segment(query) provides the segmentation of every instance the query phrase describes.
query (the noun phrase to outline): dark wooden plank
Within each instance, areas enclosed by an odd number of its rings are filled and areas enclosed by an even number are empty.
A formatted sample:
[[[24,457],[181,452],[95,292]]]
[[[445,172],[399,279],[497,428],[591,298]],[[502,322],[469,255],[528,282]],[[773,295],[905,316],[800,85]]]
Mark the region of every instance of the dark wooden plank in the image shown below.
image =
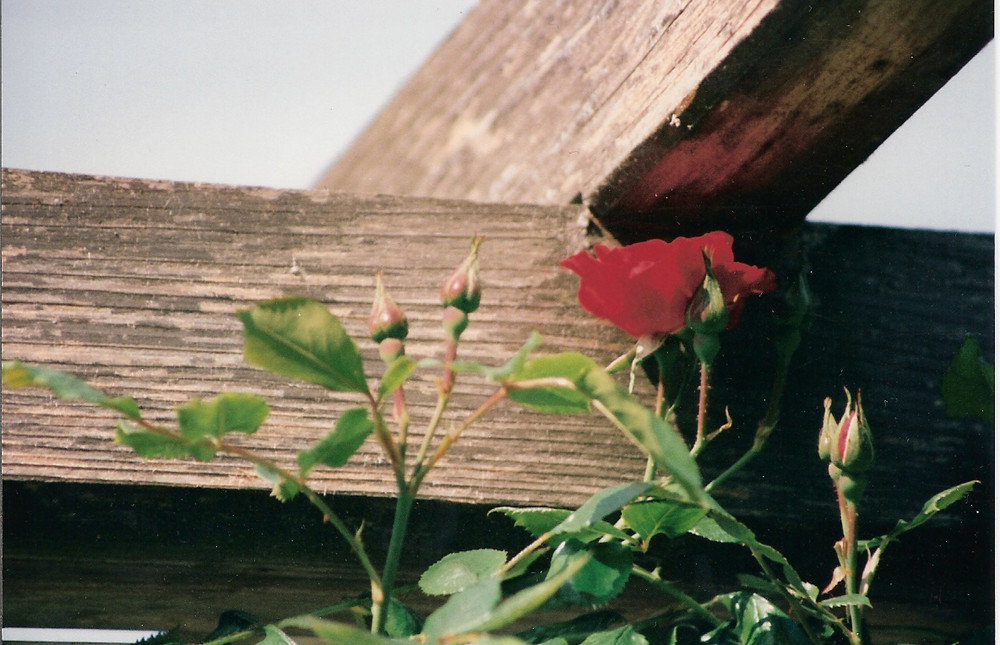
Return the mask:
[[[803,0],[640,2],[515,2],[487,0],[479,5],[320,181],[320,186],[342,190],[565,205],[579,194],[616,238],[627,241],[714,228],[770,229],[798,223],[827,194],[993,37],[993,3],[983,0]]]
[[[628,338],[586,315],[575,303],[575,279],[555,263],[580,241],[575,208],[485,205],[431,200],[271,191],[6,171],[3,189],[3,355],[72,369],[114,394],[133,392],[154,418],[170,419],[173,407],[188,398],[233,388],[260,392],[275,404],[273,418],[247,445],[288,464],[299,449],[325,433],[335,412],[350,399],[271,377],[242,364],[236,309],[275,295],[298,292],[327,302],[357,338],[362,336],[375,270],[385,267],[389,286],[413,320],[412,356],[432,355],[439,341],[437,284],[457,260],[474,230],[490,237],[483,249],[484,303],[473,319],[462,354],[496,365],[536,329],[547,339],[546,351],[578,350],[606,361],[629,346]],[[993,433],[982,423],[946,418],[937,388],[944,368],[966,332],[974,334],[993,357],[993,237],[811,225],[793,242],[810,263],[817,305],[787,393],[773,447],[718,495],[738,512],[788,518],[834,512],[829,484],[814,451],[824,396],[840,397],[843,386],[862,389],[880,448],[866,518],[883,522],[914,513],[929,495],[967,479],[984,479],[981,496],[952,520],[984,522],[992,516],[992,476]],[[601,487],[637,476],[644,464],[601,418],[540,416],[506,405],[472,428],[422,493],[428,497],[461,502],[575,505]],[[4,478],[152,483],[237,488],[265,486],[241,463],[142,462],[110,441],[110,414],[54,401],[39,391],[4,391],[3,464]],[[774,302],[764,297],[749,307],[740,328],[728,334],[720,359],[712,419],[721,424],[728,403],[737,424],[706,453],[703,468],[709,478],[745,450],[766,401],[770,370],[769,318]],[[394,490],[375,446],[366,446],[352,463],[336,472],[317,471],[319,489],[351,494],[390,495]],[[455,409],[469,409],[491,390],[475,378],[461,380]],[[433,386],[420,382],[410,394],[414,419],[428,416]],[[750,260],[777,266],[791,262],[772,251]],[[374,346],[362,343],[370,373],[375,373]]]
[[[3,493],[5,535],[3,609],[5,626],[122,627],[152,629],[178,627],[193,640],[211,631],[220,612],[237,608],[269,621],[330,605],[367,590],[366,580],[341,542],[307,503],[279,504],[261,491],[216,490],[169,487],[23,482],[5,482]],[[957,641],[963,634],[993,623],[991,558],[982,538],[927,525],[888,553],[872,595],[874,609],[866,613],[877,645],[924,637],[920,632],[886,632],[882,625],[933,628]],[[524,546],[528,535],[484,506],[425,501],[416,505],[401,576],[405,586],[415,581],[424,568],[450,551],[487,547],[515,552]],[[654,545],[652,555],[665,558],[665,574],[702,599],[732,589],[738,573],[755,571],[754,562],[737,547],[687,538]],[[750,522],[760,537],[779,547],[811,582],[823,582],[836,559],[831,550],[816,547],[836,539],[837,521],[832,518],[794,525]],[[382,559],[393,511],[392,500],[335,496],[327,501],[353,526],[365,521],[365,540],[377,562]],[[637,620],[665,610],[671,601],[661,592],[633,583],[606,608]],[[403,595],[408,606],[428,613],[442,601],[414,590]],[[544,612],[531,620],[568,619],[572,610]]]

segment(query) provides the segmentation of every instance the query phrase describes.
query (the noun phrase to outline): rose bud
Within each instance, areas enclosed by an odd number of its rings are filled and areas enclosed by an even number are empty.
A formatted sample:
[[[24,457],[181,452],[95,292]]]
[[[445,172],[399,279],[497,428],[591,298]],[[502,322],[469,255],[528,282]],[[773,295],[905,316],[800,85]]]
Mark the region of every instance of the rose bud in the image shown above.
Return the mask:
[[[408,333],[408,321],[406,315],[390,296],[386,293],[381,272],[376,275],[376,292],[371,313],[368,320],[368,328],[370,336],[375,342],[380,342],[386,339],[395,339],[401,341],[405,339]]]
[[[864,474],[871,466],[874,460],[874,444],[872,434],[864,415],[859,392],[857,403],[853,402],[849,393],[845,390],[847,401],[844,412],[840,420],[834,423],[830,410],[829,398],[825,403],[824,423],[820,438],[819,456],[826,455],[834,466],[848,475],[855,476]]]
[[[453,273],[443,284],[440,291],[441,304],[445,307],[455,307],[466,314],[474,312],[479,306],[481,294],[481,285],[479,273],[478,249],[484,238],[476,235],[472,240],[469,254]]]

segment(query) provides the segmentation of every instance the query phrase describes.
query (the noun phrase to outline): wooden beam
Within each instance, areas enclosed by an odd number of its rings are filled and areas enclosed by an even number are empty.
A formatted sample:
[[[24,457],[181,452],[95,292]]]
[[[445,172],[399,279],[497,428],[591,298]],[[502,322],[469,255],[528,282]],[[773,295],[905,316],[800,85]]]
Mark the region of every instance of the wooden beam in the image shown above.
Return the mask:
[[[2,188],[2,350],[4,358],[41,362],[78,373],[112,394],[133,394],[153,418],[170,421],[176,404],[231,389],[261,393],[275,408],[266,426],[245,444],[282,463],[293,464],[296,452],[325,434],[337,413],[357,400],[267,375],[243,364],[236,310],[275,296],[298,293],[325,301],[355,338],[364,338],[375,272],[383,268],[390,289],[412,320],[408,352],[415,357],[436,356],[441,338],[437,286],[464,254],[474,231],[488,236],[482,250],[484,300],[472,320],[459,356],[493,365],[504,362],[535,329],[547,340],[541,351],[579,350],[603,363],[625,351],[631,341],[578,308],[575,277],[557,267],[558,260],[584,243],[577,221],[581,207],[540,207],[181,184],[6,170]],[[839,397],[844,386],[863,389],[880,456],[869,487],[866,521],[891,521],[912,514],[934,493],[964,480],[982,479],[981,500],[991,500],[993,436],[985,424],[945,417],[937,384],[966,333],[976,334],[989,358],[993,352],[993,237],[814,225],[793,239],[810,266],[817,307],[794,368],[773,445],[717,495],[735,512],[793,519],[831,512],[834,501],[814,448],[825,396]],[[639,476],[645,463],[602,417],[537,415],[505,404],[470,429],[420,492],[426,497],[466,503],[577,505],[599,488]],[[57,402],[37,390],[3,391],[3,476],[10,479],[145,483],[224,488],[267,487],[244,463],[223,459],[207,464],[178,461],[142,461],[111,441],[112,415],[86,407]],[[762,297],[749,305],[739,328],[727,334],[716,370],[710,421],[722,425],[727,405],[736,423],[707,452],[701,463],[708,478],[746,451],[770,389],[770,314],[776,300]],[[395,490],[375,445],[367,445],[346,467],[316,470],[318,488],[346,494],[388,496]],[[434,404],[434,387],[429,375],[414,382],[408,395],[416,432]],[[453,409],[468,412],[493,391],[479,376],[460,379]],[[992,516],[992,504],[968,506],[952,520],[980,522]],[[379,373],[375,347],[361,340],[368,374]],[[752,258],[738,251],[739,257],[780,268],[787,259],[773,253]]]
[[[803,0],[635,2],[545,2],[486,0],[478,6],[318,183],[331,189],[495,201],[567,204],[579,195],[617,239],[628,241],[708,229],[746,230],[784,228],[801,221],[809,211],[993,37],[993,3],[986,0]]]

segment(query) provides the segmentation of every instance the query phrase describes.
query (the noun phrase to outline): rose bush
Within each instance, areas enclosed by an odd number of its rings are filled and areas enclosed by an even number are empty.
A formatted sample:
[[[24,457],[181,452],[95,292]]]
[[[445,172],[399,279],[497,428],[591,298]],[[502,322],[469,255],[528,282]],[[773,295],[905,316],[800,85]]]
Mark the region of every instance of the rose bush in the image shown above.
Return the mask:
[[[593,254],[581,251],[561,261],[559,265],[576,273],[580,278],[578,297],[582,306],[593,315],[608,320],[633,337],[664,336],[681,331],[686,326],[686,314],[693,298],[705,279],[707,257],[713,275],[720,287],[729,311],[728,329],[737,325],[747,296],[773,291],[776,287],[775,275],[768,269],[735,262],[732,249],[733,237],[726,232],[717,231],[693,238],[679,237],[670,242],[656,239],[618,248],[596,245]]]

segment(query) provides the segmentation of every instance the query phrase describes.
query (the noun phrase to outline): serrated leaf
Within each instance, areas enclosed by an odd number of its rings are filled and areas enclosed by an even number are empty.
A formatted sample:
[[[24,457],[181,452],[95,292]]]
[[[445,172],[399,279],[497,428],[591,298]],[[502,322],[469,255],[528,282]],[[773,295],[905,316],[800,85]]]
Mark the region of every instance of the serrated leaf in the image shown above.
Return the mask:
[[[256,395],[240,393],[223,393],[209,400],[193,399],[177,408],[177,417],[180,433],[189,440],[196,440],[206,437],[218,438],[229,432],[254,433],[268,416],[269,409],[264,399]]]
[[[548,578],[537,584],[519,591],[501,602],[475,629],[481,631],[489,631],[503,628],[518,620],[541,607],[574,575],[587,564],[589,558],[580,558],[572,562],[562,571],[553,577]]]
[[[637,502],[626,505],[622,510],[622,516],[626,523],[639,535],[643,542],[647,544],[655,535],[662,534],[672,538],[682,535],[698,524],[706,514],[706,509],[672,500],[664,500],[658,499]]]
[[[487,620],[501,599],[500,579],[490,577],[481,580],[477,583],[452,596],[446,603],[431,614],[424,623],[424,633],[427,641],[432,643],[442,636],[452,634],[459,634],[478,629]]]
[[[514,521],[515,525],[525,529],[531,535],[536,538],[547,532],[551,532],[571,515],[572,511],[564,509],[539,508],[498,507],[489,511],[502,513]],[[629,535],[606,521],[596,521],[589,526],[571,534],[561,531],[549,541],[554,545],[571,537],[584,542],[588,542],[608,536],[618,539],[629,539]]]
[[[648,645],[648,641],[643,635],[639,633],[630,625],[626,625],[617,629],[594,633],[585,638],[580,645]]]
[[[808,645],[810,641],[805,633],[783,612],[764,597],[748,592],[737,592],[716,597],[718,601],[728,610],[733,619],[724,626],[741,645]],[[730,642],[728,639],[720,642]]]
[[[40,387],[48,389],[59,398],[65,400],[80,400],[122,413],[131,420],[138,420],[141,416],[139,408],[135,401],[128,397],[110,398],[74,375],[47,367],[26,364],[19,361],[2,362],[2,381],[4,386],[13,389],[25,387]]]
[[[493,576],[506,564],[507,554],[502,551],[490,549],[479,549],[453,553],[447,555],[427,569],[420,578],[418,583],[422,591],[429,595],[450,595],[461,591],[486,578]]]
[[[819,604],[825,607],[832,608],[850,606],[857,606],[872,607],[870,600],[867,596],[860,594],[846,594],[821,601]]]
[[[263,464],[257,463],[254,467],[255,471],[261,477],[273,485],[271,495],[280,501],[285,502],[290,500],[297,496],[300,491],[298,484],[290,479],[282,476],[279,472]]]
[[[612,419],[623,433],[655,461],[657,466],[672,477],[680,485],[691,500],[703,504],[709,503],[707,494],[703,491],[700,472],[687,446],[677,430],[644,406],[616,383],[603,369],[595,366],[584,373],[576,382],[578,388],[594,400],[600,403],[604,413]]]
[[[631,573],[632,565],[632,555],[631,550],[617,542],[609,542],[599,543],[588,546],[576,540],[568,540],[560,545],[553,554],[549,571],[547,577],[553,577],[565,569],[573,562],[586,557],[586,563],[560,589],[548,606],[552,607],[575,606],[599,606],[605,604],[622,592]]]
[[[280,623],[283,627],[295,627],[309,630],[326,643],[333,645],[398,645],[398,641],[373,634],[366,630],[360,629],[354,626],[326,620],[313,616],[302,616],[291,619],[285,620]]]
[[[565,414],[590,412],[590,397],[574,388],[553,386],[546,386],[527,389],[511,389],[508,393],[508,398],[517,403],[538,411],[552,413]],[[511,375],[511,382],[527,381],[549,378],[563,378],[572,383],[588,370],[597,367],[593,361],[579,353],[568,352],[550,356],[543,356],[532,360]]]
[[[216,450],[212,445],[202,442],[186,440],[182,438],[158,433],[132,425],[126,421],[122,421],[115,427],[115,442],[132,448],[140,457],[149,458],[181,458],[192,457],[200,461],[209,461],[215,457]]]
[[[399,357],[390,364],[383,375],[378,388],[378,397],[382,398],[391,393],[403,385],[418,365],[416,361],[404,355]]]
[[[244,327],[244,355],[247,362],[279,375],[299,379],[338,391],[367,392],[361,356],[355,343],[349,338],[340,322],[319,302],[302,298],[286,298],[265,302],[251,309],[236,312]]]
[[[554,534],[574,533],[590,527],[596,522],[650,491],[655,485],[648,482],[630,482],[606,488],[594,494],[582,505],[552,530]]]
[[[321,464],[331,467],[343,466],[360,447],[373,430],[375,424],[369,417],[366,409],[361,407],[350,409],[344,412],[338,420],[333,430],[324,438],[311,448],[299,452],[297,459],[301,474],[305,476],[316,464]]]
[[[951,417],[971,416],[992,423],[995,416],[995,381],[994,368],[983,359],[979,345],[972,336],[967,336],[960,348],[949,364],[942,378],[941,389],[946,414]]]

